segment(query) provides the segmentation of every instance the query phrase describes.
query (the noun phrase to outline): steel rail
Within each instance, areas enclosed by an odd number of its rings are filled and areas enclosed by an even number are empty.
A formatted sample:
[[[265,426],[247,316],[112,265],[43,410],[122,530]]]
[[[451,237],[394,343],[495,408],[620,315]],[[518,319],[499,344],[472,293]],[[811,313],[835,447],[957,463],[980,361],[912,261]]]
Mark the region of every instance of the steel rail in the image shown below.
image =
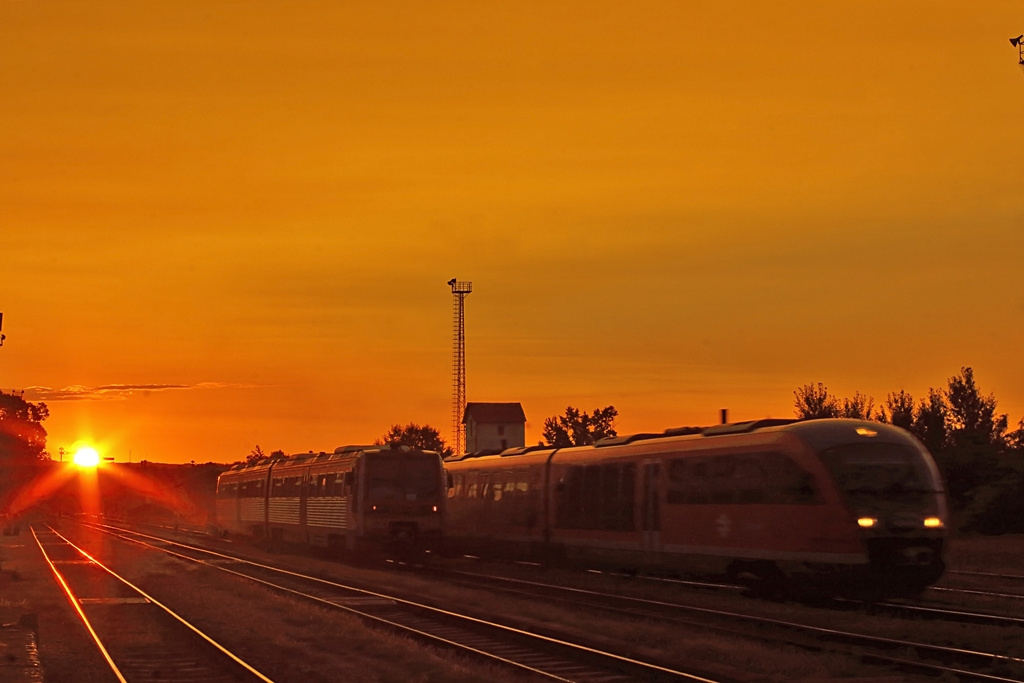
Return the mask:
[[[272,679],[267,677],[179,615],[170,608],[101,562],[85,550],[74,543],[51,527],[49,530],[93,564],[100,568],[148,601],[159,608],[216,649],[258,680],[264,683],[275,683]],[[89,628],[111,666],[116,670],[120,681],[127,683],[114,664],[106,650],[99,641],[91,625]],[[61,583],[74,603],[78,603],[63,578],[59,578]],[[84,614],[79,605],[75,604],[76,609],[85,620]],[[46,558],[54,572],[58,573],[52,562]],[[40,543],[41,550],[46,554]],[[33,527],[33,536],[35,531]]]
[[[71,605],[84,625],[108,665],[120,683],[128,683],[110,655],[99,636],[96,632],[70,587],[65,580],[63,576],[57,569],[53,561],[45,549],[35,530],[34,526],[29,526],[32,534],[44,558],[56,579],[61,586]]]

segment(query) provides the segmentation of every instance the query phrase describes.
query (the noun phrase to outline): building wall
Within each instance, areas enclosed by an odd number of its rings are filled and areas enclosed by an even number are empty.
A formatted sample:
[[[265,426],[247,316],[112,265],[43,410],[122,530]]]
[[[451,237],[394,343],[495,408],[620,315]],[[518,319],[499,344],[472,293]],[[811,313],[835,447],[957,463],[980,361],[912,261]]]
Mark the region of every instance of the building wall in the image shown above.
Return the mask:
[[[525,423],[489,423],[477,424],[471,418],[467,423],[466,446],[467,453],[471,453],[484,450],[502,450],[506,448],[521,447],[525,446]]]

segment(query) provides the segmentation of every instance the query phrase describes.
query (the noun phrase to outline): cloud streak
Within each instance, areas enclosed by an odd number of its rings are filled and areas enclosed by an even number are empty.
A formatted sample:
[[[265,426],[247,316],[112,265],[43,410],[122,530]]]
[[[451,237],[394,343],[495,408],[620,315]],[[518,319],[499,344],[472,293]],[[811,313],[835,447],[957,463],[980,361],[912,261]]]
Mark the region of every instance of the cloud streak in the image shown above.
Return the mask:
[[[126,399],[137,393],[146,393],[158,391],[201,389],[252,388],[258,385],[215,382],[202,382],[195,384],[112,384],[90,387],[79,385],[72,385],[59,389],[37,386],[27,387],[24,392],[24,399],[34,401],[76,401],[121,400]]]

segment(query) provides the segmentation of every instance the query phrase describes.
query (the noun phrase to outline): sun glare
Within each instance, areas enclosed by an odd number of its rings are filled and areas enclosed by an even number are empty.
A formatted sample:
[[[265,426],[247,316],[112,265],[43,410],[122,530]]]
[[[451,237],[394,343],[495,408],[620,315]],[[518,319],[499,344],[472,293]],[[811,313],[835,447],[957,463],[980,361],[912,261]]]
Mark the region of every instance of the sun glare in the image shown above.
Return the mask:
[[[73,460],[76,465],[80,467],[96,467],[100,461],[100,457],[98,453],[94,448],[88,447],[81,447],[75,454]]]

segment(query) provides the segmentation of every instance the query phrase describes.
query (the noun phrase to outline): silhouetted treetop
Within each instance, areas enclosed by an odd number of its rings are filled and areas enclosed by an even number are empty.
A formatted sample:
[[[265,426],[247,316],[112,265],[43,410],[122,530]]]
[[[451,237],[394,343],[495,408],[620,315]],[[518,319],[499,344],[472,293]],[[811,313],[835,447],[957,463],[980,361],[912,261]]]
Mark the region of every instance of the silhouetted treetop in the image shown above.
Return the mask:
[[[795,401],[795,411],[797,418],[802,420],[840,417],[840,408],[838,399],[829,393],[823,383],[819,382],[815,384],[808,384],[800,387],[794,391]]]
[[[36,404],[26,401],[18,394],[0,392],[0,458],[29,461],[49,458],[45,450],[47,432],[40,423],[49,416],[48,407],[43,403]]]
[[[858,390],[851,399],[844,398],[842,405],[839,411],[839,416],[847,418],[870,420],[873,416],[874,399],[872,397],[863,395]]]
[[[618,436],[613,424],[618,413],[613,405],[593,410],[592,415],[568,405],[564,414],[545,418],[543,436],[548,445],[559,448],[592,444],[601,438]]]
[[[878,421],[889,423],[909,431],[913,427],[915,412],[915,403],[912,395],[901,389],[898,393],[889,393],[883,406],[879,410]]]
[[[979,445],[1002,444],[1008,425],[1008,415],[996,415],[997,402],[993,395],[983,396],[975,382],[972,367],[962,367],[960,374],[949,379],[945,397],[947,401],[950,435],[958,445],[972,444]]]
[[[257,444],[251,452],[246,456],[245,460],[246,464],[256,464],[261,460],[265,459],[266,456],[259,445]]]
[[[435,451],[446,457],[452,454],[452,450],[447,446],[438,429],[427,424],[421,425],[411,422],[404,426],[395,423],[387,433],[375,441],[375,445],[407,446],[415,449]]]

